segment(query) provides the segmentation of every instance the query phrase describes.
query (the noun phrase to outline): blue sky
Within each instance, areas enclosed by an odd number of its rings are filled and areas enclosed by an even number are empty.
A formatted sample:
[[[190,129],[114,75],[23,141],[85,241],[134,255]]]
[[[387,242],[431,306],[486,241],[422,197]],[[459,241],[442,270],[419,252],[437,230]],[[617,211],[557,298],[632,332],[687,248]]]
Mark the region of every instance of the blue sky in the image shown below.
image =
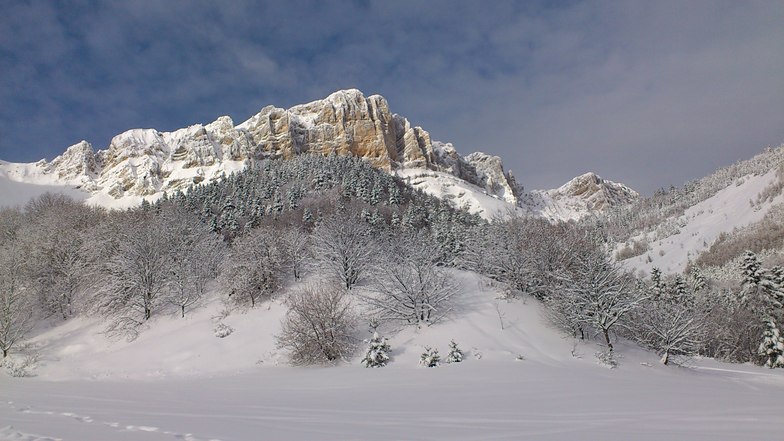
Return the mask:
[[[27,162],[52,157],[84,138],[97,149],[106,148],[112,136],[136,126],[170,130],[229,114],[237,124],[269,104],[286,107],[324,97],[337,89],[357,87],[367,94],[384,94],[393,110],[429,131],[434,139],[453,143],[462,154],[478,150],[500,155],[526,188],[550,188],[588,170],[648,193],[656,188],[685,182],[784,141],[784,4],[780,1],[593,1],[529,2],[423,1],[267,2],[127,1],[113,2],[0,1],[0,159]]]

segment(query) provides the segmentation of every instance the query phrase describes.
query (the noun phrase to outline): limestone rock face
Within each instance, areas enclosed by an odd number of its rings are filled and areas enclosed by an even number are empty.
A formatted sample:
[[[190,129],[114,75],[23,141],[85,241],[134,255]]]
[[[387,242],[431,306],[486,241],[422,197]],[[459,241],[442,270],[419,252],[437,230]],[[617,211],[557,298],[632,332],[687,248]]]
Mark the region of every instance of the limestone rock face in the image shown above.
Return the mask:
[[[388,170],[401,166],[418,167],[429,167],[433,165],[432,143],[428,133],[419,127],[412,127],[406,119],[390,112],[387,100],[377,94],[366,98],[359,90],[352,89],[334,93],[325,99],[293,107],[287,110],[270,106],[264,108],[237,128],[246,132],[253,149],[252,155],[256,157],[288,158],[301,153],[352,155],[369,160],[374,166]]]
[[[61,179],[67,181],[86,175],[91,175],[95,174],[97,168],[95,160],[95,154],[90,144],[84,140],[74,145],[68,147],[66,151],[51,162],[46,165],[49,171]]]
[[[465,157],[466,162],[473,166],[476,171],[480,186],[485,188],[491,193],[512,204],[517,205],[523,192],[521,187],[517,183],[511,171],[505,172],[501,158],[497,156],[493,156],[480,152],[475,152]]]
[[[223,116],[206,125],[198,124],[170,132],[162,132],[152,129],[132,129],[115,136],[106,149],[95,152],[87,142],[78,143],[49,163],[42,161],[32,165],[36,173],[46,175],[57,181],[116,199],[145,197],[186,188],[191,184],[214,180],[244,167],[247,163],[266,158],[287,159],[305,153],[328,155],[352,155],[363,158],[379,168],[390,171],[407,168],[420,168],[449,173],[480,188],[488,194],[515,205],[519,203],[522,192],[510,172],[505,172],[500,158],[480,153],[462,157],[452,145],[433,141],[426,130],[412,125],[405,117],[392,113],[386,99],[378,95],[364,96],[358,89],[337,91],[323,99],[285,109],[272,106],[265,107],[241,124],[235,125],[230,117]]]

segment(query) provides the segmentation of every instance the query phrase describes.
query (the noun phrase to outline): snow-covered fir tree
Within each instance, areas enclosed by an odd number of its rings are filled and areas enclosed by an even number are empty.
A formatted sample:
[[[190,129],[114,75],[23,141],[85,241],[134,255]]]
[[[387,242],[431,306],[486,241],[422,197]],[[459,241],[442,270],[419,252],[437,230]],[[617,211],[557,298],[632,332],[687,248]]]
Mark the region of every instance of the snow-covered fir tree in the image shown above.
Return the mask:
[[[766,320],[766,330],[763,335],[763,340],[759,348],[759,353],[765,360],[764,365],[769,368],[784,368],[784,338],[773,319]]]
[[[369,340],[364,340],[368,345],[367,351],[365,357],[360,361],[366,368],[382,367],[386,365],[390,358],[391,349],[386,338],[384,337],[380,337],[378,333],[374,331],[372,338]]]
[[[448,363],[458,363],[463,361],[463,357],[464,355],[462,351],[454,340],[451,340],[449,346],[449,352],[445,361]]]

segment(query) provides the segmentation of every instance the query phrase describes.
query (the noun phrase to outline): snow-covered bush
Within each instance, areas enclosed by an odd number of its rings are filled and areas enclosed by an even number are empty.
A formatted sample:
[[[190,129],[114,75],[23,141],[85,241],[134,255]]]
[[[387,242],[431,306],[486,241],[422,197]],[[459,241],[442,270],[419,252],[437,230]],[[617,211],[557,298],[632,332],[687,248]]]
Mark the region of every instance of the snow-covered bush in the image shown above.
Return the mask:
[[[449,346],[449,352],[446,359],[446,363],[458,363],[463,361],[464,354],[463,353],[454,340],[451,340]]]
[[[596,358],[598,363],[612,369],[617,367],[618,363],[616,355],[610,350],[603,351],[599,351],[594,354]]]
[[[220,338],[224,338],[232,334],[234,330],[232,327],[223,323],[218,323],[214,329],[214,333],[216,337]]]
[[[438,367],[440,364],[440,356],[437,349],[426,346],[420,358],[420,365],[427,367]]]
[[[29,377],[34,376],[34,371],[40,358],[36,352],[25,356],[20,359],[6,358],[3,362],[2,366],[4,366],[7,373],[13,377]]]
[[[365,356],[360,362],[367,368],[376,367],[384,367],[391,357],[389,356],[391,349],[386,338],[380,337],[378,333],[374,331],[372,338],[364,341],[368,344],[367,352]]]
[[[296,365],[304,365],[328,363],[347,358],[355,349],[355,343],[352,334],[356,320],[347,292],[339,286],[333,285],[312,284],[291,295],[286,302],[289,307],[289,311],[283,320],[281,333],[276,336],[278,347],[289,350],[292,363]]]

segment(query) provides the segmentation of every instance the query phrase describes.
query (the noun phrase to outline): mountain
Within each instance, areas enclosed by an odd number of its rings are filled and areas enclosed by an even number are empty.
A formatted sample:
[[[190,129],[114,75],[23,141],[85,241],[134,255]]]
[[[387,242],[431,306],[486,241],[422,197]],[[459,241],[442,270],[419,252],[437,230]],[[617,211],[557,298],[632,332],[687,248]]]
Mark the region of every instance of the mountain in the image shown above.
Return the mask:
[[[599,179],[588,179],[585,190],[562,189],[532,193],[527,197],[511,172],[504,169],[501,158],[478,152],[462,157],[451,144],[432,141],[428,132],[412,124],[405,118],[390,111],[387,99],[378,95],[364,96],[358,89],[337,91],[323,99],[285,109],[268,106],[237,126],[229,116],[223,116],[206,125],[197,124],[171,132],[162,132],[152,129],[132,129],[115,136],[106,149],[95,151],[88,142],[82,141],[68,148],[63,154],[48,162],[44,160],[28,164],[0,163],[0,176],[15,182],[76,187],[88,194],[87,202],[112,207],[122,207],[138,204],[143,199],[154,200],[165,192],[185,189],[191,185],[215,180],[242,168],[248,163],[263,159],[287,159],[303,153],[352,155],[366,159],[375,166],[389,172],[410,176],[412,172],[453,177],[470,192],[479,193],[500,202],[504,210],[517,209],[558,219],[575,218],[634,200],[637,194],[623,186]],[[493,211],[478,203],[473,208],[487,215]]]
[[[708,176],[690,182],[679,188],[661,189],[650,197],[638,199],[625,210],[613,210],[606,219],[617,241],[616,256],[628,268],[647,275],[655,267],[666,273],[680,273],[694,265],[699,266],[706,275],[718,280],[737,276],[739,260],[745,249],[759,253],[771,266],[784,263],[784,149],[783,145],[776,148],[768,148],[751,158],[718,170]]]

